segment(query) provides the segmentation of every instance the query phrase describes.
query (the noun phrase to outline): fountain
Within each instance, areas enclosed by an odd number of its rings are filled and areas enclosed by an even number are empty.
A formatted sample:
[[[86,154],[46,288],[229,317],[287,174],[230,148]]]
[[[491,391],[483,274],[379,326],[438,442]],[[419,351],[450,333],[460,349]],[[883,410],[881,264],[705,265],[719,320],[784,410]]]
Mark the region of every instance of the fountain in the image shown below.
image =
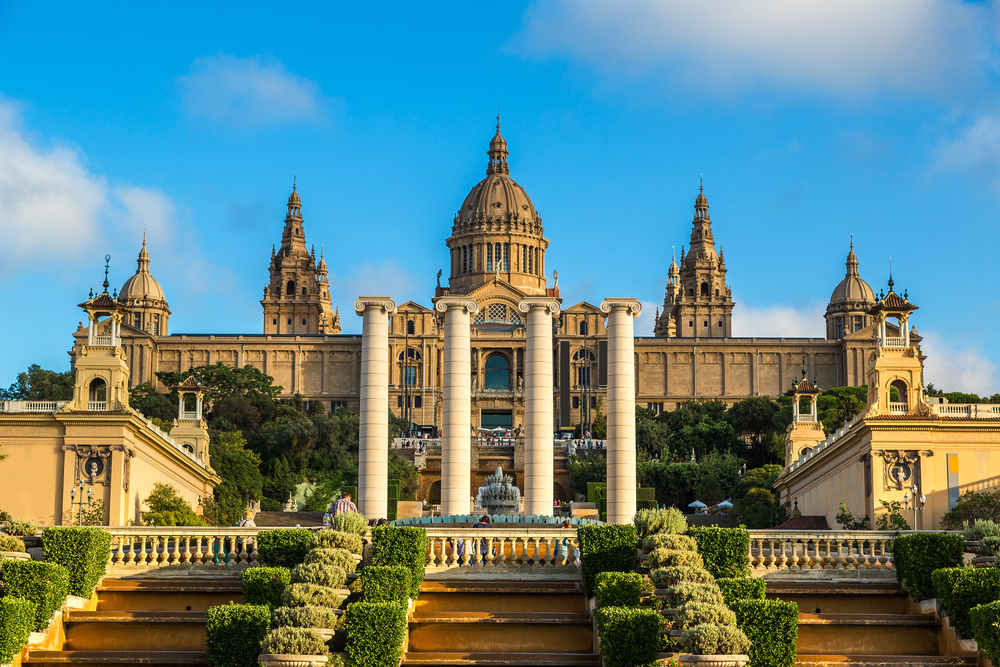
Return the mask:
[[[476,505],[482,508],[490,515],[519,513],[520,509],[521,492],[514,484],[512,476],[503,474],[502,467],[498,465],[494,473],[486,477],[486,485],[478,488],[476,500]]]

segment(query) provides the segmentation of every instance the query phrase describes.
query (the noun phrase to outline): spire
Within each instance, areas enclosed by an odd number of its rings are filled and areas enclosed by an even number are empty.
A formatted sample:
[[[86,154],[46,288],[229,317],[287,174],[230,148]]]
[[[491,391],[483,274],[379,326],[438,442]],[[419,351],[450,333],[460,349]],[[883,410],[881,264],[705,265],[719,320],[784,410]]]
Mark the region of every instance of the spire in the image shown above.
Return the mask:
[[[105,254],[105,263],[103,287],[103,294],[107,294],[109,285],[110,284],[108,279],[109,271],[110,260],[111,258],[110,254]]]
[[[489,160],[487,171],[487,175],[498,174],[509,174],[509,166],[507,161],[507,157],[509,153],[507,149],[507,143],[500,131],[500,117],[498,114],[497,119],[495,136],[491,139],[488,152]]]
[[[287,201],[287,212],[285,220],[280,253],[283,258],[291,255],[308,256],[309,252],[306,247],[301,210],[301,199],[298,193],[295,179],[293,176],[293,189]]]
[[[146,242],[146,235],[144,231],[142,246],[137,259],[137,273],[149,273],[150,259]]]
[[[856,255],[854,249],[853,234],[851,234],[850,249],[846,261],[846,275],[850,277],[859,275],[858,267],[859,263]]]
[[[707,219],[709,214],[707,212],[709,207],[707,198],[704,194],[703,185],[703,180],[700,176],[699,181],[699,193],[696,199],[695,206],[695,212],[696,210],[695,218],[696,220]]]
[[[894,284],[892,268],[892,259],[890,255],[889,260],[889,272],[888,283],[889,293],[893,293],[894,289]]]

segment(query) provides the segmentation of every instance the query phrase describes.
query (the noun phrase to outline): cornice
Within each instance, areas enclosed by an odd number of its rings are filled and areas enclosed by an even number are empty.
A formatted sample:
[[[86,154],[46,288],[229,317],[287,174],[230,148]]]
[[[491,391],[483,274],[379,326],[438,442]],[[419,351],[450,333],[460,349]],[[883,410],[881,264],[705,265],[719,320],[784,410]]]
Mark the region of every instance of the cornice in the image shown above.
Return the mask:
[[[396,310],[396,305],[390,297],[382,296],[360,296],[355,300],[354,307],[356,314],[361,315],[370,308],[376,308],[380,309],[387,314],[393,314]]]
[[[610,314],[613,310],[620,309],[625,309],[628,314],[633,317],[637,317],[640,313],[642,308],[640,302],[635,298],[605,298],[600,305],[600,309],[603,313]]]
[[[544,309],[546,313],[554,317],[560,315],[561,299],[554,297],[550,297],[539,296],[535,297],[527,297],[521,300],[517,305],[518,310],[523,313],[528,313],[533,309],[539,308]]]

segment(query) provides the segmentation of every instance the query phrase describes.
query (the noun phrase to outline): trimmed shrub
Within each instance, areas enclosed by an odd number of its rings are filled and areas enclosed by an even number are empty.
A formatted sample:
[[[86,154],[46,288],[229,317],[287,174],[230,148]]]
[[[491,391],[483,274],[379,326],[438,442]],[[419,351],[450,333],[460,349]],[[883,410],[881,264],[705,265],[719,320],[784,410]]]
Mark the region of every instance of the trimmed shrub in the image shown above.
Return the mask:
[[[622,607],[638,606],[640,601],[643,578],[639,573],[631,572],[600,572],[595,579],[595,593],[597,607],[613,606]]]
[[[739,600],[764,600],[766,593],[766,583],[764,579],[748,577],[737,577],[727,578],[723,577],[716,580],[726,605],[732,607],[732,603]]]
[[[106,571],[106,567],[110,556],[111,533],[98,527],[50,527],[43,530],[42,539],[45,560],[57,563],[66,568],[70,577],[69,594],[89,598]]]
[[[702,567],[668,567],[655,569],[650,572],[650,577],[654,584],[658,588],[669,588],[682,582],[701,583],[714,583],[715,579],[709,572]]]
[[[722,604],[713,604],[697,602],[688,602],[681,606],[675,620],[678,627],[688,629],[700,624],[723,625],[736,625],[736,618],[734,612]]]
[[[705,568],[716,578],[745,576],[749,574],[749,534],[746,528],[724,528],[712,526],[689,528],[686,534],[694,538],[697,544],[698,551],[704,560]]]
[[[365,602],[397,602],[405,605],[410,595],[411,590],[410,581],[410,570],[401,565],[385,566],[369,565],[362,570],[360,578],[362,584],[363,598]]]
[[[382,525],[374,528],[370,560],[370,564],[386,566],[402,565],[410,569],[410,597],[415,599],[419,593],[420,585],[423,580],[427,559],[428,538],[424,528]]]
[[[681,534],[687,529],[686,519],[681,511],[674,507],[664,509],[641,509],[635,514],[634,522],[638,536],[642,538],[659,533],[672,534]]]
[[[5,534],[0,534],[0,551],[11,552],[22,552],[26,551],[23,539],[21,537]]]
[[[642,545],[643,550],[649,552],[659,548],[664,548],[673,550],[692,551],[697,551],[697,544],[690,536],[668,533],[659,533],[643,538]]]
[[[319,563],[304,563],[294,567],[291,571],[291,581],[295,583],[310,583],[339,589],[345,585],[347,573],[341,567]]]
[[[327,645],[318,633],[311,628],[297,627],[278,627],[268,633],[260,646],[260,654],[324,655],[328,655],[329,651]]]
[[[716,606],[725,605],[723,595],[716,585],[708,583],[681,582],[667,589],[665,604],[669,607],[679,607],[688,603],[702,603]]]
[[[594,586],[596,575],[601,572],[627,572],[637,570],[637,556],[636,551],[638,539],[635,527],[630,525],[603,524],[582,526],[578,528],[578,536],[582,573],[587,597],[594,596]]]
[[[363,537],[368,532],[368,522],[365,516],[359,513],[350,512],[339,514],[334,516],[332,520],[332,528],[336,531],[355,534]]]
[[[406,608],[397,602],[355,602],[348,607],[345,619],[347,628],[346,651],[350,663],[367,667],[397,667],[402,656],[402,648],[407,628]]]
[[[270,609],[263,605],[239,604],[230,603],[226,605],[208,607],[206,614],[206,641],[209,664],[215,667],[243,667],[256,664],[261,644],[267,633],[270,625]]]
[[[948,609],[950,620],[961,638],[972,638],[971,622],[969,617],[970,611],[975,606],[992,602],[1000,599],[1000,569],[994,568],[987,568],[975,569],[969,568],[960,573],[955,579],[952,594],[952,607]]]
[[[952,608],[952,591],[954,587],[955,581],[964,568],[960,567],[950,567],[934,570],[931,574],[931,586],[932,594],[940,603],[947,612]]]
[[[36,625],[36,614],[35,603],[26,599],[11,597],[2,597],[0,601],[0,664],[6,664],[12,662],[13,657],[18,654],[26,643],[30,634]]]
[[[750,641],[749,655],[751,667],[792,667],[797,659],[798,616],[799,611],[797,603],[778,600],[754,599],[737,599],[730,604],[737,618],[737,625]]]
[[[302,562],[312,547],[312,531],[304,528],[295,528],[293,529],[275,529],[259,531],[257,538],[257,550],[262,564],[270,566],[277,566],[290,568]]]
[[[249,568],[243,571],[241,577],[244,601],[248,604],[257,605],[265,605],[272,608],[279,606],[290,583],[290,574],[288,569],[281,567],[273,567],[260,566]]]
[[[33,630],[40,631],[46,627],[53,612],[60,608],[68,593],[70,578],[66,568],[58,564],[44,561],[31,561],[11,560],[4,562],[1,573],[6,597],[25,599],[35,603],[35,617]]]
[[[724,626],[708,624],[703,624],[691,628],[685,631],[681,639],[681,645],[686,652],[699,655],[723,655],[746,654],[750,648],[750,642],[744,633],[735,626]]]
[[[978,605],[969,611],[973,635],[981,652],[985,654],[995,666],[1000,658],[1000,600],[989,603]]]
[[[313,535],[313,548],[341,548],[346,549],[352,553],[360,555],[363,549],[363,541],[360,535],[355,533],[351,533],[327,529],[317,531]]]
[[[313,548],[307,554],[303,562],[307,564],[319,564],[341,568],[347,573],[353,573],[357,567],[357,562],[351,552],[342,548]]]
[[[12,520],[7,523],[6,532],[11,535],[24,537],[25,536],[36,536],[38,531],[37,525],[28,521]]]
[[[331,588],[314,584],[302,583],[294,583],[289,586],[282,600],[284,606],[321,606],[333,608],[338,608],[347,597]]]
[[[297,607],[278,607],[273,610],[272,626],[277,627],[302,627],[336,629],[340,627],[342,621],[341,616],[333,609],[317,606],[301,606]]]
[[[600,637],[602,658],[608,667],[634,667],[655,662],[663,620],[655,610],[643,607],[623,607],[609,606],[600,608],[596,612],[597,629]]]
[[[969,540],[981,540],[987,537],[995,537],[1000,536],[1000,524],[990,519],[977,518],[971,523],[966,525],[963,530],[964,539]]]
[[[897,536],[893,543],[893,562],[898,580],[902,583],[916,600],[929,599],[934,593],[931,586],[931,575],[933,571],[942,568],[961,566],[964,543],[962,535],[939,533],[914,533]]]
[[[702,558],[696,551],[686,551],[663,548],[659,548],[652,551],[647,558],[646,563],[650,568],[673,567],[703,567],[704,563]]]

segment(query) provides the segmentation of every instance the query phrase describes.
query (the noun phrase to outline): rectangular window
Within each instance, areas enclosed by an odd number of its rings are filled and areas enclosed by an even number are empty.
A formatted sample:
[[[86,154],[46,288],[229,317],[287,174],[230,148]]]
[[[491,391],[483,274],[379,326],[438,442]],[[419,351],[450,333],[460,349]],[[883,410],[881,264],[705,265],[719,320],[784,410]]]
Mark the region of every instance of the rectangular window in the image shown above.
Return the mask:
[[[486,272],[493,272],[493,243],[486,243],[486,250],[487,251],[486,258]]]
[[[590,400],[590,405],[591,409],[596,409],[597,405],[597,398],[593,395]]]
[[[532,257],[533,253],[533,249],[528,247],[527,252],[527,271],[529,274],[533,273],[532,267],[533,267]]]
[[[331,412],[341,408],[346,409],[347,407],[347,400],[333,400],[330,405],[331,409]]]
[[[857,331],[862,329],[864,325],[864,320],[863,316],[855,316],[854,321],[854,330]]]
[[[505,272],[510,270],[510,243],[505,243],[503,247],[503,259],[504,261],[503,265],[503,269]]]
[[[404,384],[411,386],[416,385],[417,381],[417,368],[413,366],[405,367],[405,375]]]
[[[403,399],[402,395],[398,395],[397,398],[397,405],[398,409],[403,407]]]
[[[418,395],[414,397],[414,407],[417,408],[422,408],[422,396]]]
[[[572,399],[572,407],[577,410],[580,406],[580,401],[579,397],[574,396]]]

